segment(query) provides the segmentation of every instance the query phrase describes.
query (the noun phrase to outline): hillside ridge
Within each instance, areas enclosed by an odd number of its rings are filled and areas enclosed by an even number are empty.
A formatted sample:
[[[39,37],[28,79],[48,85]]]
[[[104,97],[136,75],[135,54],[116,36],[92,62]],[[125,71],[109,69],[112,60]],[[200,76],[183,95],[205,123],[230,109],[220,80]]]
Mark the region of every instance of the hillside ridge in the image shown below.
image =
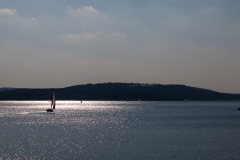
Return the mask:
[[[76,85],[63,88],[53,88],[55,92],[56,98],[58,100],[104,100],[131,101],[135,100],[150,101],[181,101],[185,99],[190,100],[240,100],[240,94],[220,93],[212,90],[194,87],[178,84],[169,84],[165,85],[161,84],[157,84],[127,83],[115,83],[109,82],[107,83],[88,84]],[[0,100],[50,100],[51,93],[52,88],[36,89],[20,88],[16,88],[12,90],[5,90],[0,92]]]

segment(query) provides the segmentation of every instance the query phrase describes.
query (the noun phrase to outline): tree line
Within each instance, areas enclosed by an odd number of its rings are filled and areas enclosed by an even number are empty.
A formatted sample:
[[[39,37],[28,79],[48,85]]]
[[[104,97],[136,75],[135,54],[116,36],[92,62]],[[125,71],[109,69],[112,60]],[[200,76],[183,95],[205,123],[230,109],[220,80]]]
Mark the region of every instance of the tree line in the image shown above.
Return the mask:
[[[206,89],[199,88],[176,84],[162,85],[164,84],[130,83],[114,83],[108,82],[110,83],[86,84],[82,85],[78,85],[62,88],[54,88],[55,95],[57,100],[105,100],[128,101],[139,101],[137,100],[146,101],[173,101],[194,100],[240,100],[240,95],[236,94],[221,93],[214,91]],[[9,90],[0,91],[0,100],[49,100],[51,97],[51,92],[52,88],[38,89],[17,88]]]

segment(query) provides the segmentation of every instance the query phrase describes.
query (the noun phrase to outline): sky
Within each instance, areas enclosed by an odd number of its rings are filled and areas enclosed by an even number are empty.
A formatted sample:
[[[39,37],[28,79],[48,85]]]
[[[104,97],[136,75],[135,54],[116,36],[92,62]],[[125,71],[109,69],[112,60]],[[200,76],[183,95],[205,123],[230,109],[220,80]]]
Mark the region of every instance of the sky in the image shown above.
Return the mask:
[[[37,88],[61,88],[79,84],[113,82],[180,84],[208,89],[220,92],[231,93],[240,93],[240,70],[240,0],[235,0],[139,0],[123,0],[119,1],[103,0],[99,1],[93,0],[84,1],[74,0],[24,0],[20,1],[14,0],[0,0],[0,87]]]

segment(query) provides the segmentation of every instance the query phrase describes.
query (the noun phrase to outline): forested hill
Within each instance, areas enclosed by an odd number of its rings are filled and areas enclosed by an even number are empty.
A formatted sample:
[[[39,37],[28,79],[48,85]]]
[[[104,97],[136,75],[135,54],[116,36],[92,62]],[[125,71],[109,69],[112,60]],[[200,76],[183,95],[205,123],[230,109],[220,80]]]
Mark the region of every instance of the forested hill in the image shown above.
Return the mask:
[[[191,100],[240,100],[240,95],[234,94],[221,93],[210,90],[192,87],[187,86],[183,85],[173,85],[151,84],[127,83],[100,83],[98,84],[93,84],[79,85],[63,88],[55,88],[54,90],[57,100],[112,100],[131,101],[135,100],[148,101],[183,101],[184,99]],[[11,90],[0,91],[0,100],[49,100],[51,97],[51,89],[17,89]]]
[[[0,88],[0,91],[11,90],[15,89],[16,88],[6,87],[2,87],[4,88]]]

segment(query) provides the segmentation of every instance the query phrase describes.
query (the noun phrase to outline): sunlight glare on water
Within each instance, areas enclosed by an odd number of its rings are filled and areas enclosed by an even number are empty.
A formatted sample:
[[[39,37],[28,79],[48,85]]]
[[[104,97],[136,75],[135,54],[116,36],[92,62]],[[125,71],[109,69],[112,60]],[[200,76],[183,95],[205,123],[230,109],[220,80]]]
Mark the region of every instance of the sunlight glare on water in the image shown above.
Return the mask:
[[[0,126],[1,130],[0,135],[0,159],[98,159],[169,159],[236,159],[240,157],[239,151],[240,113],[237,109],[240,105],[239,102],[148,102],[137,101],[133,102],[101,101],[64,101],[56,101],[56,108],[54,113],[47,113],[46,109],[50,108],[51,101],[0,101]]]

